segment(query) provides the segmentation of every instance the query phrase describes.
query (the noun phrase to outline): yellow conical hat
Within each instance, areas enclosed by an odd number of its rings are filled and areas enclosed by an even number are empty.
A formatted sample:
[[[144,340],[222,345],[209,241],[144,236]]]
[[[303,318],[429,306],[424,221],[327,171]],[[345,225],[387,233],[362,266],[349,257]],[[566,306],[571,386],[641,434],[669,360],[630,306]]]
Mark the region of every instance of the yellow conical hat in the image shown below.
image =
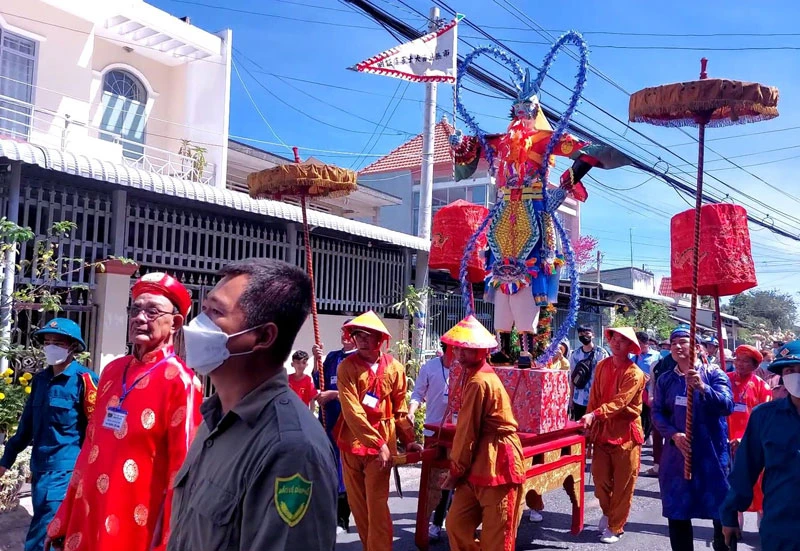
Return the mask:
[[[388,330],[378,316],[371,310],[360,315],[343,325],[343,329],[349,334],[354,330],[359,329],[378,332],[384,335],[388,339],[392,338]]]
[[[498,344],[496,339],[474,316],[470,315],[465,318],[444,334],[441,338],[441,342],[447,345],[461,348],[492,349],[496,348]]]

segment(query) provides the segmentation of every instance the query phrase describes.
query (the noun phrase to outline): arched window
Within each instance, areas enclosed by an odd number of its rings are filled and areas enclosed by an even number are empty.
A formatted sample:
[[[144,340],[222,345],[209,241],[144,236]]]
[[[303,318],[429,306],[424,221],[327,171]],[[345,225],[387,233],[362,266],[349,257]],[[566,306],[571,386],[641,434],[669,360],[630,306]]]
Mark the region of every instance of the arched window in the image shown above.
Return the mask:
[[[144,104],[146,104],[147,94],[143,84],[133,75],[126,71],[116,69],[107,72],[104,78],[104,91]]]
[[[101,122],[101,138],[110,141],[121,141],[124,157],[134,160],[142,159],[144,153],[143,146],[145,138],[145,111],[147,103],[147,91],[141,80],[131,73],[122,69],[112,69],[105,73],[103,80],[103,116]]]

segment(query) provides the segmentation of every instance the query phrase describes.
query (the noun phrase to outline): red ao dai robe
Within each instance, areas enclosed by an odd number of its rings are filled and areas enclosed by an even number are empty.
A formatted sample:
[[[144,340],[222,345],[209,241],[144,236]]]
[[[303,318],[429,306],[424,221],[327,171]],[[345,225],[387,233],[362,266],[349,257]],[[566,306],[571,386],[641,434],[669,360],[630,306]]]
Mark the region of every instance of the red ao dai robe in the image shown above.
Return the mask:
[[[104,370],[99,381],[96,413],[92,418],[65,499],[48,529],[48,536],[53,539],[64,537],[64,551],[146,551],[150,549],[163,511],[163,520],[154,549],[164,549],[169,535],[173,478],[182,464],[201,418],[199,409],[202,399],[201,385],[193,373],[174,353],[171,346],[144,356],[143,361],[128,356],[114,360]],[[123,392],[123,377],[127,367],[125,380],[132,388],[121,406],[128,414],[117,431],[103,426],[108,408],[118,406]]]

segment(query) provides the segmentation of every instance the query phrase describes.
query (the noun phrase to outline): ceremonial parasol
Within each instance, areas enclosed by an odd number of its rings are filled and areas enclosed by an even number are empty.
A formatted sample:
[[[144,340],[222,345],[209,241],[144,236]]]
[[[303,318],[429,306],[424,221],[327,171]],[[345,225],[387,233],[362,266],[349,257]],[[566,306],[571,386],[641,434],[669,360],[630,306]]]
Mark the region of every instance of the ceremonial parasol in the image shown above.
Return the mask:
[[[654,125],[675,127],[686,126],[698,126],[698,141],[699,145],[696,198],[694,213],[694,235],[692,251],[692,295],[690,324],[690,340],[694,344],[696,333],[697,299],[699,290],[700,238],[701,222],[705,131],[706,127],[716,127],[768,120],[778,116],[777,106],[779,94],[777,88],[759,84],[725,79],[708,79],[706,71],[708,59],[702,58],[700,80],[646,88],[631,95],[629,106],[629,120],[633,122],[646,122]],[[692,392],[687,392],[686,436],[691,444],[692,435]],[[686,457],[684,475],[686,479],[691,479],[691,451]],[[692,346],[692,360],[694,364],[696,347]]]
[[[281,165],[248,175],[247,182],[250,196],[254,198],[280,200],[286,197],[299,197],[301,206],[305,252],[306,254],[306,268],[311,281],[312,300],[311,308],[315,345],[320,346],[320,336],[317,312],[312,253],[307,216],[307,199],[312,198],[345,196],[357,189],[357,175],[353,171],[325,164],[308,162],[302,163],[299,157],[298,148],[294,147],[295,163]],[[325,390],[324,376],[319,376],[320,392]],[[315,354],[315,371],[320,372],[320,363]],[[324,425],[324,407],[320,412]]]

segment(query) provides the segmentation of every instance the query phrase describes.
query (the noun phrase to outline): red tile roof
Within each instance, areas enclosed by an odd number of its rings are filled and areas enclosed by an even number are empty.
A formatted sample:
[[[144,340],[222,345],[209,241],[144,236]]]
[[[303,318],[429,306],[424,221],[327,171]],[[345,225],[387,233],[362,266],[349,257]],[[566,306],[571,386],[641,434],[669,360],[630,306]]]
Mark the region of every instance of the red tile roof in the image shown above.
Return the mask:
[[[672,286],[671,277],[663,277],[660,284],[659,295],[671,298],[677,298],[681,296],[680,294],[675,292]]]
[[[360,175],[383,173],[409,169],[409,170],[420,169],[422,158],[422,134],[420,134],[395,149],[387,155],[377,160],[360,171]],[[434,165],[442,163],[452,164],[452,150],[449,143],[449,138],[453,131],[453,127],[445,119],[435,125],[434,154]]]

